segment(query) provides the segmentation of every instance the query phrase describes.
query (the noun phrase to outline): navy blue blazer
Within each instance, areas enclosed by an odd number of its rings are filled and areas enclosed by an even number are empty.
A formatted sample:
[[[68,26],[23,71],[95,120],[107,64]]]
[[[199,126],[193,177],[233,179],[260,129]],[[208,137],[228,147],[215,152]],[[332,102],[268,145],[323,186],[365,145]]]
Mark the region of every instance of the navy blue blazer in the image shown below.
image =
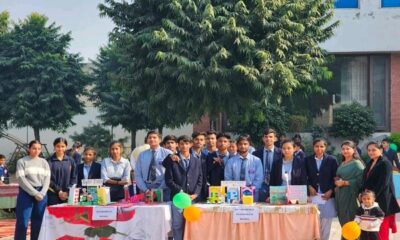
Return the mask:
[[[166,184],[171,190],[171,201],[175,195],[181,191],[182,191],[190,195],[195,194],[199,197],[193,200],[194,202],[198,201],[201,193],[203,179],[202,174],[201,160],[197,158],[192,155],[190,155],[189,165],[187,171],[185,169],[183,164],[183,160],[178,161],[172,161],[169,156],[164,160],[170,163],[166,165],[165,176],[165,180]]]
[[[390,162],[386,158],[381,156],[377,161],[374,167],[370,170],[373,161],[369,161],[364,169],[362,185],[361,192],[367,189],[374,192],[376,196],[376,201],[387,216],[400,212],[400,208],[397,202],[395,195],[395,189],[393,181],[392,172],[392,166]]]
[[[303,159],[299,156],[295,156],[293,160],[293,162],[291,174],[291,184],[289,185],[307,185],[307,172],[306,167],[305,160]],[[276,174],[278,177],[277,182],[278,180],[278,185],[275,186],[281,186],[283,182],[282,177],[283,157],[281,159],[277,161],[277,167],[275,168],[277,172]]]
[[[270,176],[270,186],[280,186],[282,183],[282,152],[280,148],[274,147],[273,163],[272,164]],[[261,149],[257,150],[253,152],[253,155],[259,158],[261,161],[263,165],[263,169],[265,169],[264,162],[264,160],[263,162],[265,152],[264,147]]]
[[[323,194],[324,193],[332,189],[332,196],[334,196],[335,182],[336,173],[338,166],[338,162],[336,158],[332,155],[324,154],[324,156],[319,171],[317,170],[317,166],[315,158],[315,154],[307,157],[305,159],[308,181],[308,185],[313,187],[318,192],[318,184]]]
[[[386,157],[392,164],[392,165],[398,167],[396,168],[400,168],[400,164],[399,161],[396,151],[393,150],[389,148],[388,150],[383,152],[383,153]]]
[[[207,154],[206,162],[207,180],[210,184],[210,186],[220,186],[222,181],[224,180],[224,168],[226,164],[225,162],[221,165],[217,163],[214,163],[214,158],[218,158],[218,151]],[[229,158],[231,157],[229,154]]]
[[[92,164],[88,175],[88,179],[101,179],[101,164],[100,164],[96,162],[92,162]],[[77,170],[77,187],[81,187],[82,185],[82,179],[84,179],[84,164],[82,163],[78,165]]]

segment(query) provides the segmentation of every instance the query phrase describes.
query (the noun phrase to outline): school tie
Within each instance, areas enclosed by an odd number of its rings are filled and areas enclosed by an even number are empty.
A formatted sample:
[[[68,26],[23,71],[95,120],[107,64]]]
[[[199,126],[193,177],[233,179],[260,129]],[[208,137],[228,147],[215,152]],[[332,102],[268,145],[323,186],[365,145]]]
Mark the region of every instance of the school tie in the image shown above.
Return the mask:
[[[148,178],[147,180],[151,182],[157,181],[156,180],[156,167],[155,154],[155,150],[152,150],[152,156],[149,168]]]
[[[246,160],[247,160],[246,158],[242,158],[241,161],[240,177],[240,181],[245,181],[246,165]]]
[[[189,164],[189,160],[187,159],[183,159],[183,163],[184,165],[185,171],[187,171]]]
[[[271,153],[271,150],[266,150],[266,158],[265,165],[267,165],[263,167],[265,167],[265,180],[264,180],[267,185],[269,185],[270,181],[270,175],[271,169],[270,165],[271,166],[269,157]]]

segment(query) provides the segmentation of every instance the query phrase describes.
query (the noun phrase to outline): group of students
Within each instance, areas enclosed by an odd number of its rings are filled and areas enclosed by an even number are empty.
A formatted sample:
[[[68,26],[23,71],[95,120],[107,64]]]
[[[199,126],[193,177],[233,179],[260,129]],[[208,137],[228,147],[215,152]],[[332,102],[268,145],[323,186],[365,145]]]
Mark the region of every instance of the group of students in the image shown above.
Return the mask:
[[[250,137],[246,135],[239,136],[235,142],[228,133],[194,132],[191,137],[184,135],[177,138],[170,135],[161,140],[161,135],[156,131],[149,131],[146,136],[146,142],[150,148],[140,153],[133,166],[136,185],[139,191],[145,193],[153,189],[162,189],[165,201],[171,201],[178,192],[186,192],[194,202],[205,201],[208,196],[208,186],[219,186],[223,180],[245,181],[247,185],[256,187],[256,198],[260,202],[269,202],[269,186],[307,185],[310,197],[319,194],[327,203],[318,206],[321,214],[321,239],[328,240],[332,221],[337,214],[342,225],[355,219],[366,220],[365,215],[377,211],[360,211],[358,201],[368,195],[365,191],[371,192],[377,203],[383,211],[384,217],[378,216],[378,220],[383,219],[380,228],[363,228],[367,233],[379,229],[379,239],[388,239],[390,227],[396,227],[394,214],[400,211],[395,198],[392,176],[392,163],[388,161],[380,144],[372,142],[367,145],[368,154],[371,160],[365,167],[361,161],[355,144],[351,141],[344,141],[340,149],[344,160],[340,165],[335,157],[326,153],[327,143],[324,139],[314,139],[313,144],[313,154],[306,157],[298,140],[284,139],[276,147],[277,135],[273,129],[266,129],[262,136],[263,148],[254,151]],[[122,157],[123,145],[118,142],[112,142],[109,147],[109,157],[96,164],[96,150],[88,146],[83,152],[83,162],[78,165],[73,158],[66,154],[67,142],[63,137],[54,140],[54,154],[47,160],[40,158],[41,144],[36,140],[29,143],[29,155],[17,161],[17,178],[20,185],[20,191],[17,201],[17,219],[15,239],[25,239],[29,218],[31,218],[31,239],[37,239],[46,204],[51,205],[66,202],[69,188],[73,184],[81,185],[81,179],[102,178],[105,185],[110,186],[112,201],[117,201],[124,198],[124,186],[130,184],[131,166],[128,160]],[[173,239],[182,239],[185,222],[181,211],[171,203]],[[367,202],[363,203],[364,208],[372,207]]]

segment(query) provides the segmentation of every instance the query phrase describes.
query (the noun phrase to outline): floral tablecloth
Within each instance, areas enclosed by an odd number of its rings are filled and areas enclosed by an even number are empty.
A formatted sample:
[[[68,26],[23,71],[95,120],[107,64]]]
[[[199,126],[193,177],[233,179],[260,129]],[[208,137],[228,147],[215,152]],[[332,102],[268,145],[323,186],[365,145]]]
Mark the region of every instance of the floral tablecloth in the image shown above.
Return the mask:
[[[93,210],[96,206],[72,206],[61,204],[48,207],[46,210],[41,229],[39,239],[44,240],[74,240],[95,239],[106,240],[111,239],[115,240],[122,239],[139,239],[160,240],[167,239],[168,233],[171,229],[171,220],[170,207],[168,204],[146,205],[122,204],[108,205],[108,207],[117,208],[117,218],[115,221],[107,220],[92,220]]]

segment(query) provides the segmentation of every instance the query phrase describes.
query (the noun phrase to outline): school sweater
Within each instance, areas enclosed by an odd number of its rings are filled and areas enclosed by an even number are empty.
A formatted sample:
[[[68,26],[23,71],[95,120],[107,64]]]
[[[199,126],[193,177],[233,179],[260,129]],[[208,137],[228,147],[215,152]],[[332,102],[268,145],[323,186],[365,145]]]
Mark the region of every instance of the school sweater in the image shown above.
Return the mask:
[[[40,193],[43,197],[46,195],[50,182],[50,169],[48,163],[45,159],[37,157],[39,158],[32,159],[29,155],[18,160],[16,168],[16,176],[20,187],[30,195],[35,196]],[[36,187],[43,187],[39,192],[35,187]]]
[[[380,230],[380,226],[383,220],[384,214],[384,212],[380,209],[379,204],[375,202],[372,207],[367,207],[362,204],[361,205],[357,210],[355,220],[360,226],[361,230],[371,232],[377,232]]]

